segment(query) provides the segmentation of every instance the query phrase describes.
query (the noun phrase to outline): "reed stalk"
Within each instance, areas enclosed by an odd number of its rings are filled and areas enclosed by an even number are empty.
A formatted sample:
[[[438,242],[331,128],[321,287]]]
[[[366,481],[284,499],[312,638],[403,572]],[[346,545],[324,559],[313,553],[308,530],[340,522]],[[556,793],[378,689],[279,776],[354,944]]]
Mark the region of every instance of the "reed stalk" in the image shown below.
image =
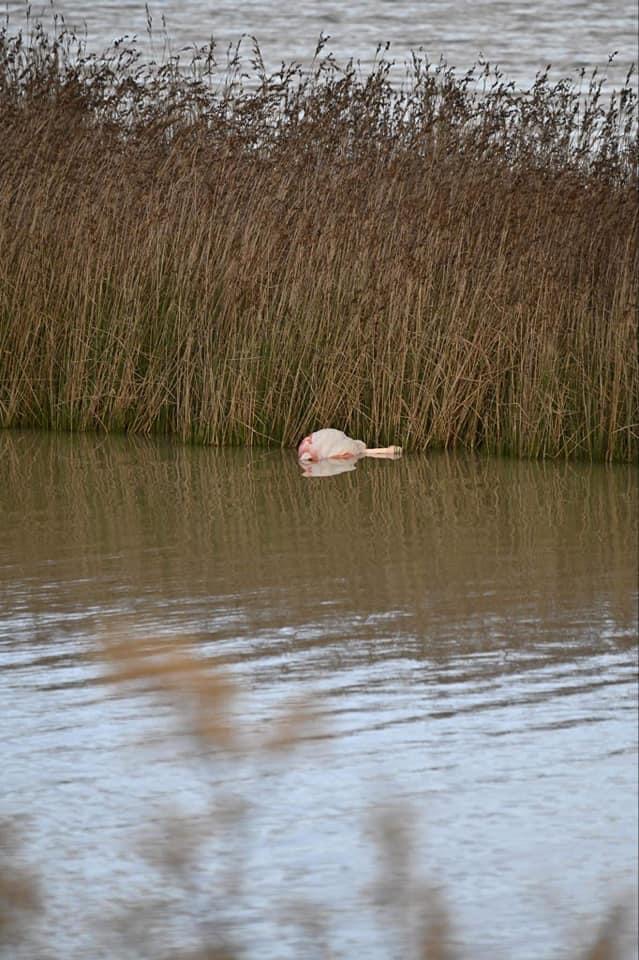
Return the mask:
[[[214,44],[154,67],[124,42],[98,58],[62,26],[54,36],[37,24],[28,38],[0,31],[0,426],[174,434],[182,440],[215,445],[291,445],[315,427],[334,425],[374,446],[474,448],[525,457],[572,457],[624,461],[636,459],[639,445],[639,374],[637,364],[637,102],[630,79],[604,103],[602,80],[552,81],[542,73],[530,90],[520,92],[487,65],[460,77],[451,68],[413,57],[400,87],[383,59],[363,78],[352,63],[341,67],[319,46],[311,72],[291,66],[269,76],[255,43],[245,81],[239,53],[219,65]]]

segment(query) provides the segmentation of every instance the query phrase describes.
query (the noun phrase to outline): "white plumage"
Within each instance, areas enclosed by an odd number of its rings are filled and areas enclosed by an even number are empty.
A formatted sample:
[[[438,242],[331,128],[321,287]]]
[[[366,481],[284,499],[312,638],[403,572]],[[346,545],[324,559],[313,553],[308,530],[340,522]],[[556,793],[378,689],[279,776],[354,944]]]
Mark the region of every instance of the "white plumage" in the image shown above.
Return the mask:
[[[318,461],[330,459],[352,460],[365,456],[396,458],[401,455],[401,448],[393,446],[385,448],[367,448],[363,441],[350,438],[342,431],[331,428],[325,428],[314,432],[304,438],[298,447],[298,456],[301,461]]]

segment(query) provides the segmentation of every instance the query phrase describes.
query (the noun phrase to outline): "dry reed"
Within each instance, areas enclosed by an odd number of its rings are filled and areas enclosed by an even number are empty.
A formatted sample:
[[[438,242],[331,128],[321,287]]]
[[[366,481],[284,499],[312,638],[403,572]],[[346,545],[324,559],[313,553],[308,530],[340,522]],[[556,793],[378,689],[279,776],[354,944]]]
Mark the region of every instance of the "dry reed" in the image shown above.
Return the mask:
[[[243,870],[251,811],[234,797],[232,807],[214,794],[209,812],[152,817],[137,842],[131,837],[131,846],[155,871],[163,894],[156,899],[126,900],[119,913],[115,903],[105,903],[100,926],[93,930],[89,916],[84,918],[95,954],[103,957],[172,958],[176,960],[234,960],[262,953],[233,946],[229,934],[238,924],[237,915],[231,923],[226,914],[242,904],[245,891]],[[239,689],[223,674],[193,655],[188,638],[136,637],[126,629],[105,632],[95,654],[106,667],[104,678],[123,696],[132,691],[169,699],[181,730],[194,738],[198,759],[213,767],[222,758],[252,755],[258,760],[273,749],[272,737],[246,736],[246,728],[254,723],[231,709]],[[462,950],[449,910],[435,887],[425,882],[413,861],[412,832],[409,811],[401,806],[374,811],[373,833],[379,846],[379,876],[360,905],[371,925],[390,932],[391,949],[384,955],[429,960],[457,960],[473,954]],[[63,957],[57,943],[59,917],[46,917],[48,887],[33,869],[26,869],[15,822],[0,820],[0,957]],[[269,888],[263,908],[278,917],[282,930],[300,927],[300,955],[342,959],[353,955],[331,927],[331,917],[309,903],[293,903],[288,895],[289,911],[282,907],[281,890]],[[591,942],[581,949],[564,949],[560,955],[581,960],[622,960],[629,929],[628,909],[618,905],[610,908]],[[223,830],[238,833],[240,844],[235,853],[239,862],[223,863],[228,873],[212,881],[216,865],[206,841]],[[287,739],[277,747],[290,750],[305,733],[305,724],[286,714],[282,727]],[[168,947],[178,930],[199,948]],[[203,871],[207,878],[204,901],[197,900],[198,883]],[[166,748],[175,758],[175,743],[167,739]],[[184,758],[189,749],[182,743]]]
[[[637,300],[636,99],[630,80],[605,103],[599,79],[553,82],[543,73],[530,90],[521,93],[487,65],[463,76],[414,56],[400,88],[384,58],[363,78],[352,63],[340,68],[320,45],[310,73],[292,66],[268,76],[255,44],[246,84],[237,50],[219,67],[214,46],[196,50],[187,66],[175,55],[160,66],[147,65],[125,41],[98,58],[62,27],[54,37],[37,24],[28,38],[0,33],[0,425],[176,434],[181,439],[213,444],[292,444],[311,428],[334,424],[372,444],[478,448],[528,457],[577,456],[621,461],[636,458],[639,444],[639,379],[634,317]]]

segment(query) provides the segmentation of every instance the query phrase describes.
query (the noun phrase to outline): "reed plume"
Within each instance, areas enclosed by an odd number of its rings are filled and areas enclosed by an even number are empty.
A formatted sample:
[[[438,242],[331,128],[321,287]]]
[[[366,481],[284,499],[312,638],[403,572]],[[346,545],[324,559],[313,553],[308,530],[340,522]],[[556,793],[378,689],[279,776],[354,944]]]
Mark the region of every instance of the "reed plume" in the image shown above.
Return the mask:
[[[621,461],[637,458],[639,436],[639,380],[635,324],[637,299],[636,100],[630,79],[605,102],[600,78],[553,82],[544,73],[523,93],[487,64],[463,75],[414,54],[400,85],[383,56],[365,77],[350,63],[340,67],[320,43],[310,72],[291,65],[269,75],[254,43],[246,81],[239,49],[218,65],[215,45],[193,50],[188,65],[175,55],[156,67],[123,41],[98,58],[62,25],[53,36],[37,24],[28,37],[0,32],[0,426],[172,434],[186,441],[220,445],[291,445],[316,426],[334,425],[372,445],[401,444],[406,450],[466,447],[529,457],[580,457]]]

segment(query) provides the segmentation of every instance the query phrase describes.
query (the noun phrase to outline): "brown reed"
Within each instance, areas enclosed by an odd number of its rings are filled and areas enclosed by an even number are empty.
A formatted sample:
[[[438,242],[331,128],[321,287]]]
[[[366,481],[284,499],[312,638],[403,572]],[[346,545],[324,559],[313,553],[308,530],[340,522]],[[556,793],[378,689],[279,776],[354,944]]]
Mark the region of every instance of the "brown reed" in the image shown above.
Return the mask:
[[[53,37],[37,24],[28,38],[0,32],[0,425],[173,434],[184,440],[219,445],[291,445],[310,429],[336,425],[374,445],[397,443],[408,449],[467,447],[522,456],[632,460],[639,448],[639,380],[635,323],[637,298],[636,99],[630,80],[605,103],[601,79],[552,82],[545,73],[524,93],[487,65],[463,75],[414,55],[400,88],[384,58],[363,78],[352,63],[340,68],[320,44],[310,73],[293,65],[269,76],[254,44],[247,83],[238,50],[220,68],[214,45],[194,51],[187,66],[176,56],[155,67],[124,42],[98,58],[62,27]]]
[[[130,837],[131,847],[155,869],[160,890],[172,891],[155,899],[126,900],[123,908],[106,902],[99,927],[89,916],[80,932],[91,931],[93,949],[103,957],[174,958],[178,960],[233,960],[256,955],[229,944],[224,913],[243,903],[243,843],[249,844],[251,810],[233,797],[232,807],[214,794],[209,812],[190,816],[180,812],[150,819],[140,838]],[[128,691],[169,698],[182,730],[189,733],[198,747],[197,756],[213,767],[220,758],[252,755],[258,759],[273,748],[273,739],[246,735],[246,727],[255,725],[243,712],[229,710],[239,689],[222,673],[193,654],[188,638],[135,636],[129,623],[120,630],[105,630],[95,653],[105,668],[104,679],[122,696]],[[473,954],[460,949],[453,916],[435,885],[425,882],[413,860],[410,810],[401,806],[374,811],[373,834],[379,846],[379,876],[361,902],[370,922],[394,930],[389,955],[421,960],[457,960]],[[47,911],[48,886],[33,868],[25,868],[18,823],[0,819],[0,957],[63,957],[56,941],[60,913]],[[290,917],[281,899],[281,890],[269,888],[264,907],[278,917],[283,931],[292,924],[300,928],[301,953],[308,956],[349,957],[348,947],[341,943],[325,910],[315,910],[313,904],[290,902]],[[623,960],[623,940],[630,928],[628,908],[614,904],[603,917],[593,940],[582,949],[564,949],[560,955],[581,960]],[[204,844],[221,830],[236,831],[242,841],[236,851],[237,862],[226,863],[225,884],[208,882],[203,902],[196,901],[197,881],[204,869],[210,877],[216,866]],[[288,752],[305,733],[305,725],[287,714],[283,725],[287,738],[276,746]],[[192,949],[166,946],[173,941],[174,924],[201,946]],[[167,739],[166,748],[175,760],[175,743]],[[182,743],[184,758],[189,749]]]

